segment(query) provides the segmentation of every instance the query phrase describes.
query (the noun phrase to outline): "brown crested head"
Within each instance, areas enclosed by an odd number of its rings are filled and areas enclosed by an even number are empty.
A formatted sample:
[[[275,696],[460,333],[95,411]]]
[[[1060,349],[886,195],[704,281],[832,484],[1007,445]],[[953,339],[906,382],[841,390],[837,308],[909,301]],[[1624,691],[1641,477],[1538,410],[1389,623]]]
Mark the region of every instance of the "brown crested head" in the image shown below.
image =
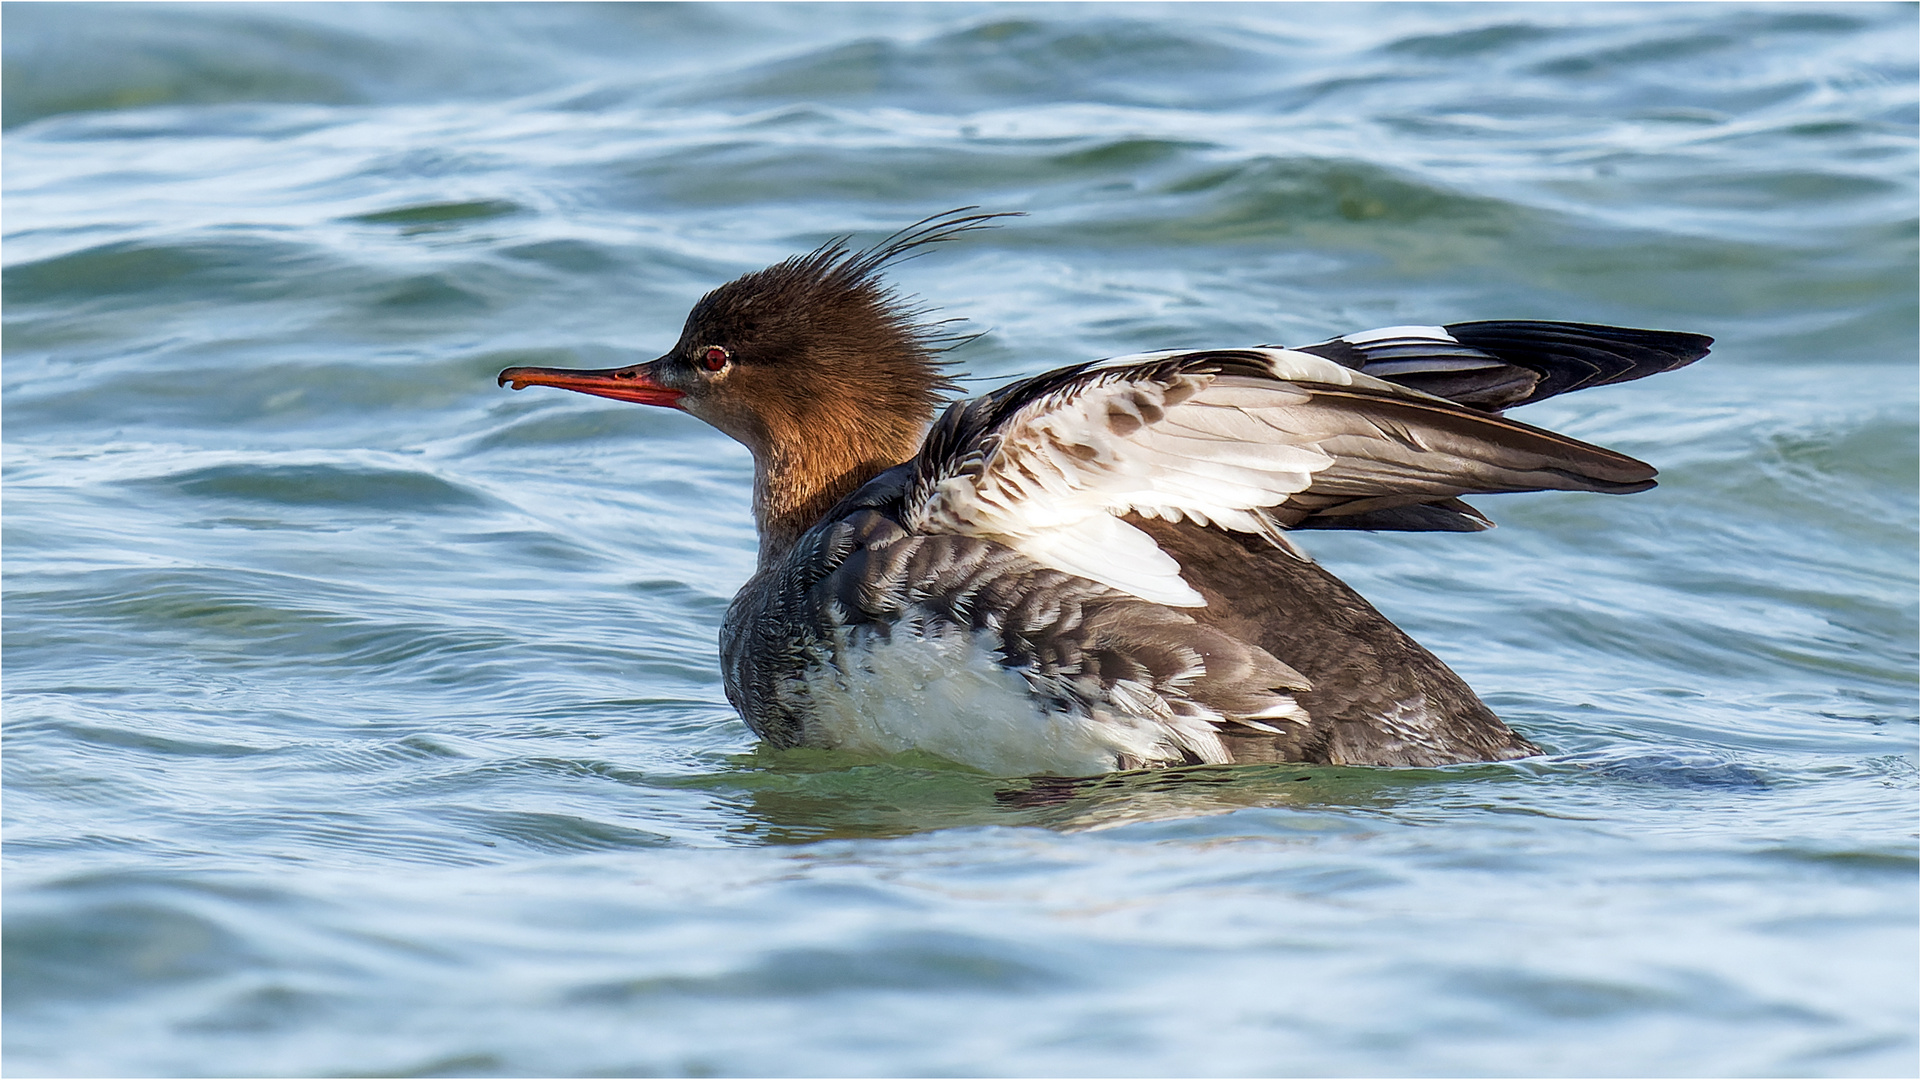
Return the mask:
[[[940,354],[952,339],[925,319],[928,310],[903,297],[880,276],[887,266],[928,246],[978,228],[997,215],[957,211],[923,221],[868,249],[852,250],[842,239],[731,281],[696,302],[668,359],[678,359],[694,377],[680,406],[754,448],[766,440],[814,436],[869,427],[921,430],[945,397],[956,390]]]
[[[782,535],[803,527],[865,479],[913,455],[925,427],[944,398],[956,389],[939,354],[954,341],[914,301],[899,294],[880,276],[889,265],[1004,216],[967,207],[925,219],[866,249],[854,250],[842,238],[715,288],[693,305],[674,348],[650,363],[599,371],[510,367],[499,375],[501,384],[554,386],[615,399],[680,408],[711,424],[754,451],[764,543],[771,525]]]

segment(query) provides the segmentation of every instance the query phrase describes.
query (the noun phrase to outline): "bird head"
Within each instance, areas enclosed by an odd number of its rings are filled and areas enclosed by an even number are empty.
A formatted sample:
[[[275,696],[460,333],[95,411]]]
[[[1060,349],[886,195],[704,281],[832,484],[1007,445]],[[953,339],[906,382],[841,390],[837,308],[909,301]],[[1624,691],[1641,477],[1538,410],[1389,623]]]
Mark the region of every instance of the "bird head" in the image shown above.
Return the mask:
[[[905,444],[908,453],[944,397],[956,389],[939,354],[951,339],[925,320],[927,311],[889,286],[880,273],[894,262],[1004,216],[966,208],[924,220],[867,249],[853,250],[843,239],[735,279],[709,292],[691,308],[675,345],[656,360],[625,367],[593,370],[528,367],[507,368],[497,378],[503,387],[552,386],[616,400],[676,408],[698,417],[762,455],[795,440],[838,442],[857,452],[872,446]]]

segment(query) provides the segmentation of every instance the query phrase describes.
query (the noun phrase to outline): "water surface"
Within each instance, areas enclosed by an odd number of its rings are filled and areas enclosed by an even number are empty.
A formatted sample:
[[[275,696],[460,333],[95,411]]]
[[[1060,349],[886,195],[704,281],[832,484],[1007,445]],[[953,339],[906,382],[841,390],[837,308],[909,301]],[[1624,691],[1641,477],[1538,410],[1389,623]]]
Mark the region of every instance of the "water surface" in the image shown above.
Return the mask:
[[[10,1074],[1103,1074],[1872,1075],[1916,1072],[1916,9],[1912,6],[175,6],[5,6],[5,1063]],[[968,203],[1031,215],[900,267],[898,281],[979,335],[954,356],[987,383],[1090,357],[1161,347],[1307,341],[1388,324],[1552,317],[1714,334],[1715,355],[1685,372],[1541,403],[1522,417],[1648,459],[1663,484],[1629,499],[1552,493],[1485,500],[1500,529],[1469,536],[1308,535],[1313,552],[1453,665],[1546,757],[1438,770],[1210,768],[1076,786],[980,776],[936,761],[760,751],[721,694],[713,640],[725,604],[754,561],[745,451],[682,415],[553,392],[496,390],[504,365],[611,366],[657,356],[703,290],[842,233],[866,242],[924,215]]]

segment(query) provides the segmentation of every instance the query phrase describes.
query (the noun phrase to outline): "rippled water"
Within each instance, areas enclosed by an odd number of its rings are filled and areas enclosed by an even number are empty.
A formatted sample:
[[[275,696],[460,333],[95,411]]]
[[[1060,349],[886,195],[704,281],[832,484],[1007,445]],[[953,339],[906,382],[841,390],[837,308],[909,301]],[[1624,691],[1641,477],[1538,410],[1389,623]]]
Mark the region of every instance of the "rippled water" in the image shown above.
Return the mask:
[[[1916,530],[1916,9],[1912,6],[131,6],[5,7],[5,1065],[10,1074],[1911,1074],[1917,1069]],[[1658,463],[1663,486],[1628,499],[1558,494],[1485,500],[1502,527],[1489,535],[1309,535],[1314,552],[1451,663],[1548,757],[1434,771],[1237,767],[1064,785],[985,777],[936,762],[757,751],[717,683],[714,632],[753,555],[746,453],[683,415],[492,383],[508,363],[604,366],[656,356],[706,287],[844,232],[866,241],[925,214],[969,203],[1032,215],[902,267],[900,282],[983,334],[956,355],[988,380],[1145,347],[1313,340],[1377,324],[1552,317],[1710,332],[1716,354],[1687,371],[1532,406],[1524,417]]]

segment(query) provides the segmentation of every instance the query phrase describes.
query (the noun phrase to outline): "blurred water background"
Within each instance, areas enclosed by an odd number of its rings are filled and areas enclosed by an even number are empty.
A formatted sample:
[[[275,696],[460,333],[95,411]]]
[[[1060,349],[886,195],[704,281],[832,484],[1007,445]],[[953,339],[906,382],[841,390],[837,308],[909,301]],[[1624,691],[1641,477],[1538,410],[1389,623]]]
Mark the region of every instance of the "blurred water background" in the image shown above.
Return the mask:
[[[9,1074],[1064,1074],[1911,1075],[1917,1070],[1916,11],[1914,5],[1508,6],[7,5],[4,9],[4,1065]],[[1032,215],[902,266],[898,281],[981,335],[955,355],[987,381],[1151,347],[1305,342],[1385,324],[1542,317],[1702,331],[1720,341],[1693,369],[1532,406],[1525,418],[1657,463],[1663,486],[1630,499],[1556,494],[1483,500],[1502,527],[1483,535],[1308,535],[1315,554],[1456,667],[1546,758],[1443,770],[1225,768],[1067,788],[981,776],[937,762],[761,752],[722,698],[713,641],[722,610],[754,558],[745,451],[679,414],[492,383],[506,364],[609,366],[658,355],[704,289],[842,233],[861,241],[965,203]]]

